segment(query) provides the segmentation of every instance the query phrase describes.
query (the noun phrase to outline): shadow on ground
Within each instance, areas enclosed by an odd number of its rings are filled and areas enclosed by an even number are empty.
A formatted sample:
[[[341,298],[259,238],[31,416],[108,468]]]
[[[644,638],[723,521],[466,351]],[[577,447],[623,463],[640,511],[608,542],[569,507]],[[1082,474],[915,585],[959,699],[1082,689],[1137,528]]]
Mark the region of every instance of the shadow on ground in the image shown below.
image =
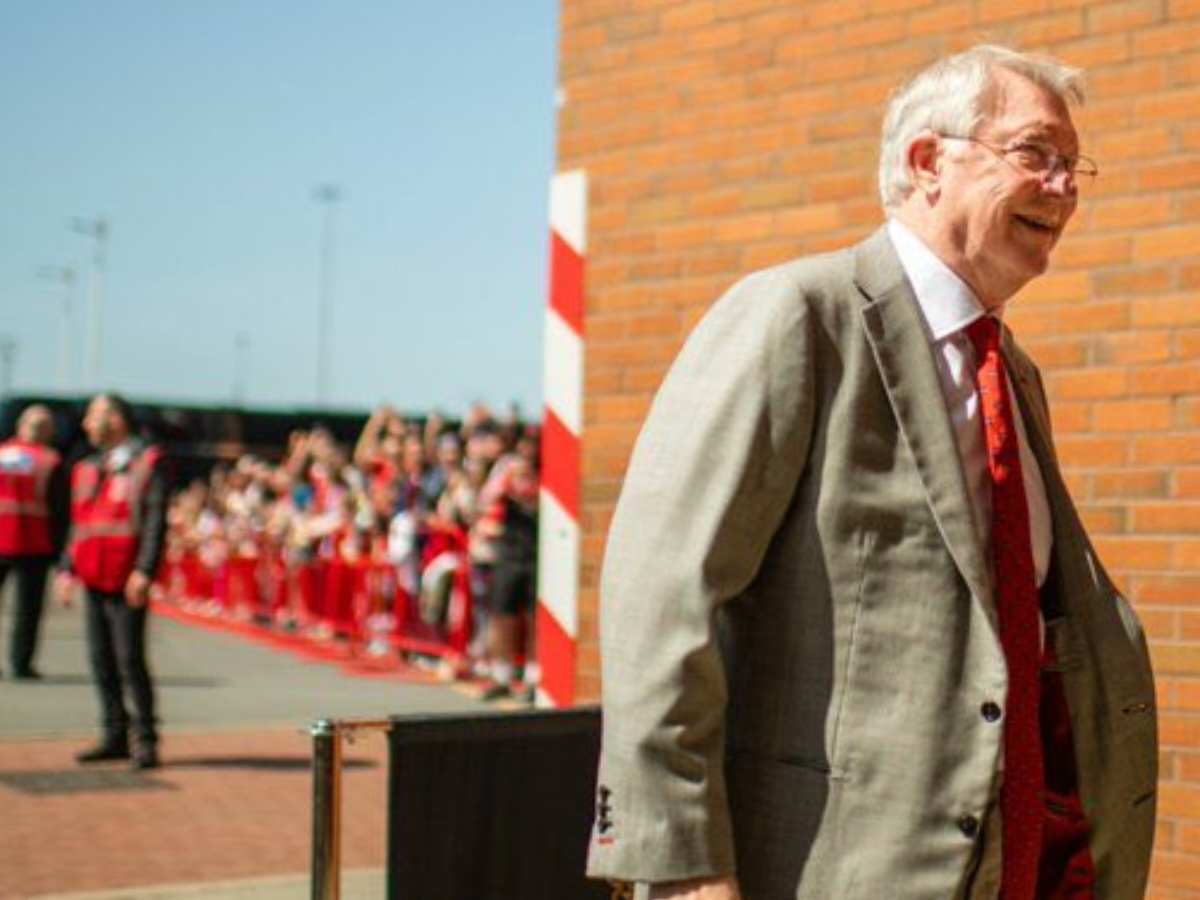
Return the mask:
[[[187,768],[244,769],[262,771],[288,771],[309,770],[313,762],[309,756],[289,756],[204,756],[170,757],[164,761],[164,768],[176,769]],[[363,759],[343,759],[342,764],[343,770],[368,769],[378,768],[379,762]]]

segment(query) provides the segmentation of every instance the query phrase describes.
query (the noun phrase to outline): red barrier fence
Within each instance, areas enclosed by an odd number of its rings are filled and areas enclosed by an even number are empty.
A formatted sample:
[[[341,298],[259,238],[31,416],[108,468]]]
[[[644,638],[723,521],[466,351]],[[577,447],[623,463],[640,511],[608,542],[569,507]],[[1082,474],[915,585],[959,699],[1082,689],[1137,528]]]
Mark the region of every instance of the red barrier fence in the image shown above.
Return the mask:
[[[421,553],[420,588],[415,591],[405,584],[418,579],[401,577],[402,569],[390,561],[364,558],[348,559],[337,556],[304,562],[287,561],[280,549],[265,549],[254,555],[233,555],[219,562],[207,562],[195,551],[167,555],[158,580],[167,601],[185,605],[204,603],[217,615],[292,628],[319,636],[347,641],[353,650],[414,652],[459,661],[465,658],[473,627],[471,582],[465,535],[459,532],[435,532],[429,536]]]

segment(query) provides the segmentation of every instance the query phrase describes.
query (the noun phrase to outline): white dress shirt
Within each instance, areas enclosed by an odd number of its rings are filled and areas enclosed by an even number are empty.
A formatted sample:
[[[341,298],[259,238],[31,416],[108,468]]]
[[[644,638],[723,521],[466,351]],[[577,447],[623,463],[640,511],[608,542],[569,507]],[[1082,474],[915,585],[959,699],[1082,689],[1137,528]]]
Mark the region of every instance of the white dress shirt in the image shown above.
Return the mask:
[[[990,558],[990,530],[992,498],[981,406],[975,379],[976,364],[974,348],[964,329],[986,313],[969,286],[904,225],[892,218],[886,227],[916,297],[927,327],[927,333],[938,371],[946,404],[953,425],[978,532]],[[1045,488],[1037,462],[1030,449],[1025,427],[1013,393],[1010,374],[1008,390],[1016,424],[1022,473],[1029,511],[1033,556],[1038,587],[1044,582],[1049,565],[1052,537],[1052,525]]]

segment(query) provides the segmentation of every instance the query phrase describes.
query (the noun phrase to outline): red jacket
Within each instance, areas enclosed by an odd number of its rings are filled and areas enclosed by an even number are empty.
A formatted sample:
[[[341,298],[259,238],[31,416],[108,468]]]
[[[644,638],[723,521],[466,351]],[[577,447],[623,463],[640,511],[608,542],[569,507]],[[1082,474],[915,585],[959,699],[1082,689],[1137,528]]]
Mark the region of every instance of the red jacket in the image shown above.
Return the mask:
[[[102,455],[96,454],[77,462],[72,472],[70,561],[72,569],[88,588],[110,593],[120,593],[137,563],[142,522],[144,494],[161,458],[161,450],[155,446],[135,449],[129,462],[113,470],[108,468]]]
[[[0,556],[48,556],[54,554],[54,526],[49,495],[50,481],[60,462],[59,454],[52,448],[15,439],[0,443]]]

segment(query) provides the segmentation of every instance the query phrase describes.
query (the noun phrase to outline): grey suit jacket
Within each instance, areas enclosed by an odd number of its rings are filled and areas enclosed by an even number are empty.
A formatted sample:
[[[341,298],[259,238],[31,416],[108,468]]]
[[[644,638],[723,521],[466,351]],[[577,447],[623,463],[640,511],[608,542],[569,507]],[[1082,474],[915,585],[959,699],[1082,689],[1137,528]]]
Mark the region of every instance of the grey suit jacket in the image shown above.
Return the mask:
[[[921,314],[885,230],[856,247],[756,273],[729,290],[694,331],[662,384],[637,443],[609,535],[601,586],[604,733],[589,874],[633,881],[663,881],[736,871],[747,900],[995,897],[999,875],[998,786],[1003,726],[980,714],[984,702],[1004,703],[1008,678],[997,630],[992,568],[977,534],[955,441]],[[1067,691],[1100,899],[1130,900],[1144,893],[1155,816],[1156,732],[1149,658],[1138,622],[1109,580],[1084,532],[1055,462],[1040,374],[1006,332],[1002,349],[1052,507],[1054,547],[1043,612]]]

